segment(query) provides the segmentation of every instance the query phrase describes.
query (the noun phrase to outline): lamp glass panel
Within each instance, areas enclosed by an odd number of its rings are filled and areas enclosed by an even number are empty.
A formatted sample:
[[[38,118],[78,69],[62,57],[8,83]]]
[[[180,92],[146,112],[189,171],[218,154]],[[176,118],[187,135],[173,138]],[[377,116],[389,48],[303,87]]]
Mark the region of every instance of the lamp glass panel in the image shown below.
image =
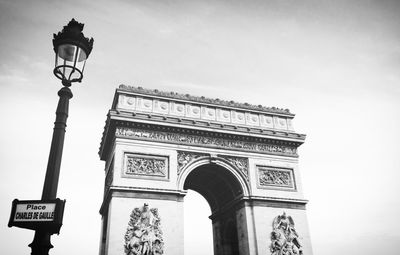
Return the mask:
[[[75,68],[80,71],[81,74],[83,74],[84,69],[86,60],[83,61],[77,62],[76,61],[76,65]]]
[[[63,44],[58,47],[58,53],[59,57],[66,60],[67,61],[74,62],[76,58],[78,63],[86,60],[87,58],[87,56],[84,50],[83,51],[80,47],[70,44]]]
[[[87,57],[86,53],[85,52],[85,51],[80,48],[79,49],[77,62],[82,62],[86,61]]]
[[[62,44],[57,48],[55,68],[54,72],[56,76],[62,80],[72,81],[72,82],[81,80],[83,75],[83,70],[85,67],[87,56],[84,50],[77,46],[72,44]]]
[[[55,68],[57,72],[56,76],[63,80],[73,81],[80,80],[83,75],[83,71],[87,57],[86,53],[82,49],[77,46],[70,44],[64,44],[59,46],[57,51],[56,58]]]
[[[58,47],[58,56],[66,61],[73,62],[76,54],[75,53],[78,47],[74,45],[70,44],[63,44]]]

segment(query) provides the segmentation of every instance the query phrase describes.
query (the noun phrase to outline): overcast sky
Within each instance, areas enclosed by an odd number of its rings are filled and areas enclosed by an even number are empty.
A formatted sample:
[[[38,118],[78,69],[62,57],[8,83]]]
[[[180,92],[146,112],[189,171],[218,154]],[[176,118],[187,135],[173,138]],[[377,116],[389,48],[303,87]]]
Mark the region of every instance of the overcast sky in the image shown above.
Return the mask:
[[[52,34],[59,31],[73,17],[85,24],[84,34],[95,38],[94,48],[87,62],[83,82],[72,86],[74,96],[71,101],[59,186],[58,197],[67,200],[61,234],[52,238],[54,255],[81,254],[97,254],[100,235],[100,216],[98,212],[102,200],[104,166],[97,154],[107,112],[111,105],[115,89],[119,83],[222,99],[287,108],[296,114],[294,125],[297,132],[307,134],[306,143],[300,147],[300,166],[306,199],[310,200],[307,211],[314,254],[323,255],[352,254],[398,254],[400,238],[400,198],[400,148],[400,1],[341,0],[217,1],[42,1],[0,1],[0,203],[0,236],[3,254],[29,254],[33,231],[7,227],[12,199],[40,199],[48,155],[60,83],[52,73],[54,58]],[[200,200],[203,204],[202,219],[210,232],[206,201]],[[196,204],[199,198],[192,194],[185,205]],[[200,244],[206,251],[212,248],[208,240]],[[200,227],[192,227],[191,234]]]

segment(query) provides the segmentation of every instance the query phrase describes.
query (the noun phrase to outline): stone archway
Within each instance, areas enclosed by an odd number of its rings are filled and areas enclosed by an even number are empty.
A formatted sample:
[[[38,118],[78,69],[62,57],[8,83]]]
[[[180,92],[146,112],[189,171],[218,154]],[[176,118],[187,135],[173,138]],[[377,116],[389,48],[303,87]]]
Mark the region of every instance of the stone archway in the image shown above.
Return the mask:
[[[107,120],[99,152],[100,158],[105,161],[105,180],[104,199],[101,207],[102,223],[100,254],[152,255],[165,254],[183,255],[183,199],[189,188],[202,195],[210,205],[215,255],[301,254],[312,254],[305,210],[306,201],[303,197],[299,174],[297,148],[304,142],[305,136],[294,132],[292,124],[293,114],[286,110],[177,94],[124,86],[120,86],[116,93]]]
[[[208,202],[211,208],[213,214],[221,211],[225,207],[236,200],[243,198],[243,189],[234,175],[233,175],[227,170],[220,166],[213,164],[209,164],[198,167],[189,173],[185,180],[184,189],[191,189],[203,195]]]
[[[195,191],[202,195],[207,201],[210,206],[212,214],[209,219],[212,219],[213,231],[213,243],[215,254],[228,255],[239,254],[239,246],[242,245],[238,239],[236,216],[236,208],[230,206],[230,205],[243,198],[244,193],[243,188],[235,175],[232,174],[228,169],[216,164],[206,164],[197,167],[187,174],[184,184],[184,190],[190,189]],[[230,215],[223,217],[219,215]]]

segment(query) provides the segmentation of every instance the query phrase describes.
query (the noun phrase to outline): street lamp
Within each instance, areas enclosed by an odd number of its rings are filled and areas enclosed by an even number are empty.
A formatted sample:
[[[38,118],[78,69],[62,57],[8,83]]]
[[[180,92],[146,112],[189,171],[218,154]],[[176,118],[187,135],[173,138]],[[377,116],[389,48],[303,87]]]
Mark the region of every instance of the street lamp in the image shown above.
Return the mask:
[[[64,26],[63,30],[57,34],[54,34],[53,44],[55,53],[55,64],[54,73],[56,77],[62,80],[62,84],[67,87],[71,86],[71,82],[81,82],[86,60],[91,52],[93,45],[93,38],[90,39],[85,37],[82,32],[84,25],[72,19],[67,26]]]
[[[55,53],[55,64],[54,73],[57,78],[61,79],[63,87],[58,91],[59,100],[56,112],[56,119],[54,126],[52,141],[50,151],[41,201],[56,200],[58,183],[64,140],[66,124],[68,113],[69,100],[73,96],[70,87],[73,82],[81,82],[86,60],[91,52],[93,45],[93,38],[90,39],[85,37],[82,32],[84,25],[72,19],[58,34],[54,34],[53,44]],[[48,251],[53,247],[50,241],[50,237],[53,233],[44,227],[38,227],[35,231],[34,239],[30,246],[32,250],[32,255],[48,255]]]

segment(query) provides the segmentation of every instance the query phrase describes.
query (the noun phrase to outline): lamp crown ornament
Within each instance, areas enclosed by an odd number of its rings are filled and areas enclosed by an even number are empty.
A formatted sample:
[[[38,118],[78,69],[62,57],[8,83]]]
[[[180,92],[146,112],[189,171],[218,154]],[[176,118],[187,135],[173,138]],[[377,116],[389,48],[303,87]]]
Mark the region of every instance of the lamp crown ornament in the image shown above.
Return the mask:
[[[85,24],[77,22],[74,18],[67,24],[67,25],[63,27],[62,31],[57,33],[58,34],[53,34],[53,42],[54,50],[57,54],[58,46],[59,46],[63,44],[72,44],[76,45],[84,50],[87,56],[88,57],[91,52],[93,47],[94,39],[85,37],[83,33],[82,32]]]

